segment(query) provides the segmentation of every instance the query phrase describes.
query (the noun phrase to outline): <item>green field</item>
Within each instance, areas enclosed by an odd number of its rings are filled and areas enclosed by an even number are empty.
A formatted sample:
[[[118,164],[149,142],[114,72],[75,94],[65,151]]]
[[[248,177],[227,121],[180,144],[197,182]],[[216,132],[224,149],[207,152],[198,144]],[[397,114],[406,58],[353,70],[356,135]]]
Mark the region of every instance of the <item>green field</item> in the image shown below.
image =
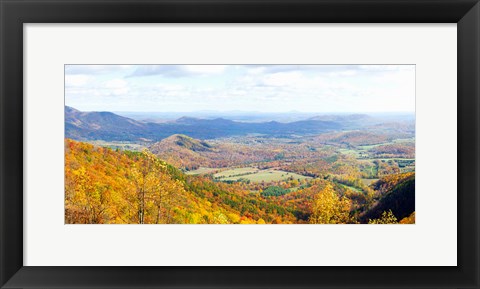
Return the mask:
[[[251,182],[259,183],[264,182],[278,181],[287,180],[291,178],[296,179],[309,179],[310,177],[303,176],[298,174],[279,170],[270,169],[264,170],[260,170],[256,168],[240,168],[238,169],[234,169],[218,173],[214,175],[214,179],[215,178],[222,181],[238,181],[239,179],[248,180]]]
[[[295,173],[272,169],[261,170],[255,167],[245,167],[241,168],[231,168],[223,171],[217,172],[212,177],[218,181],[232,181],[247,180],[256,183],[287,180],[292,178],[295,179],[308,179],[312,178],[301,175]],[[191,175],[195,175],[208,174],[213,173],[222,169],[223,168],[214,168],[200,167],[199,169],[191,171],[187,171],[186,174]]]
[[[352,155],[353,155],[353,156],[358,158],[360,155],[360,150],[351,149],[345,148],[339,148],[338,151],[339,152],[343,154]]]
[[[243,168],[235,168],[226,170],[218,173],[214,175],[214,178],[228,178],[232,177],[245,175],[247,174],[251,174],[255,173],[259,171],[259,169],[254,167],[245,167]]]
[[[415,142],[415,138],[405,138],[403,139],[397,139],[387,142],[375,144],[367,145],[359,145],[355,147],[345,148],[338,148],[337,151],[343,154],[349,155],[353,156],[358,159],[369,160],[369,156],[370,156],[369,150],[373,149],[373,148],[386,145],[390,145],[402,143],[406,143],[404,144]]]

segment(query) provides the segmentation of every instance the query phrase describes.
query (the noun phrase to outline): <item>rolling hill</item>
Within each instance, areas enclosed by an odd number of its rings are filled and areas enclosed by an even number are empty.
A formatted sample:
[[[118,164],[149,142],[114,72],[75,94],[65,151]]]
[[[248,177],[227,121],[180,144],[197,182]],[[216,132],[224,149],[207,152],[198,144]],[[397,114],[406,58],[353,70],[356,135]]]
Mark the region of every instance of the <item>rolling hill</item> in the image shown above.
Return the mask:
[[[140,122],[108,112],[82,112],[71,107],[65,106],[65,137],[80,140],[93,140],[97,139],[108,140],[124,140],[138,137],[140,131],[148,132],[148,125],[144,123]]]
[[[271,151],[248,146],[244,145],[224,143],[215,145],[209,144],[208,142],[192,138],[188,136],[180,134],[175,134],[164,139],[156,143],[149,147],[150,151],[162,159],[179,168],[185,168],[189,170],[193,170],[202,167],[223,167],[242,164],[242,163],[257,162],[266,159],[273,159],[276,153]]]
[[[248,135],[249,134],[259,134],[278,137],[294,135],[309,135],[342,129],[343,125],[339,122],[318,120],[306,120],[284,123],[273,121],[257,123],[232,121],[224,118],[208,119],[203,119],[186,117],[182,117],[174,121],[163,123],[141,122],[109,112],[83,112],[67,106],[65,108],[65,137],[80,140],[128,141],[136,141],[140,139],[147,139],[155,142],[176,134],[182,134],[199,139],[213,139],[222,137]]]

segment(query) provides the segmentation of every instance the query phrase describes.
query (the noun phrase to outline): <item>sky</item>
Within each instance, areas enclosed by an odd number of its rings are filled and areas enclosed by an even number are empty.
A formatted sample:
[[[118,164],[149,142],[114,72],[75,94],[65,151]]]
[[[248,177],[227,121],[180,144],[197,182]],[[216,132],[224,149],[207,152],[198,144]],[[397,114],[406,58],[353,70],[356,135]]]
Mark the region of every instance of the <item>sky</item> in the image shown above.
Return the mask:
[[[339,113],[344,112],[415,112],[415,65],[409,65],[65,65],[65,105],[84,111],[147,112],[167,112],[222,111],[299,112]]]

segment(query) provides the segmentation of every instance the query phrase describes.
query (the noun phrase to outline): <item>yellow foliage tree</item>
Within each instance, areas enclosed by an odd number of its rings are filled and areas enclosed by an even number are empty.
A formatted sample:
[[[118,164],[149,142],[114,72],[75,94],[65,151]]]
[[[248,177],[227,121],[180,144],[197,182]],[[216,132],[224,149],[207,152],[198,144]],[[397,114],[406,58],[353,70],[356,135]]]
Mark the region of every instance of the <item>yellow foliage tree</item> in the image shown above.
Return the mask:
[[[381,217],[377,219],[370,219],[368,223],[371,224],[398,224],[398,221],[391,210],[387,211],[389,212],[385,211],[383,212]]]
[[[315,224],[334,224],[349,223],[352,221],[350,215],[351,201],[345,197],[339,197],[331,184],[327,184],[325,188],[315,195],[313,202],[312,210],[312,214],[310,218],[310,223]]]
[[[174,181],[165,173],[166,165],[155,157],[153,154],[145,150],[142,153],[142,159],[139,166],[132,166],[131,172],[133,181],[136,188],[135,195],[132,199],[137,209],[137,215],[136,222],[141,224],[148,223],[174,223],[173,211],[176,207],[181,206],[183,199],[182,197],[185,192],[183,187],[178,181]]]

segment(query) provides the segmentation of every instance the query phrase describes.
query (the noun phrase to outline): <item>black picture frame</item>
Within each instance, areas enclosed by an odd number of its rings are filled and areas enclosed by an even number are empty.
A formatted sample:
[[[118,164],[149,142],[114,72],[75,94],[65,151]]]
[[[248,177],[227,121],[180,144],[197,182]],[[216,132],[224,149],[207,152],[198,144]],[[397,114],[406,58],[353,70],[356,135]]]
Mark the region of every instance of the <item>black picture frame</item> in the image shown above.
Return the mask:
[[[441,288],[479,288],[479,155],[479,133],[480,25],[480,5],[477,0],[267,0],[260,1],[244,0],[120,0],[116,1],[96,0],[0,0],[1,39],[0,82],[1,95],[0,102],[0,219],[0,288],[228,288]],[[33,267],[23,266],[23,82],[23,23],[120,23],[238,23],[329,23],[457,23],[458,71],[458,208],[458,266],[444,267]],[[445,216],[438,216],[439,221],[449,216],[447,211]]]

